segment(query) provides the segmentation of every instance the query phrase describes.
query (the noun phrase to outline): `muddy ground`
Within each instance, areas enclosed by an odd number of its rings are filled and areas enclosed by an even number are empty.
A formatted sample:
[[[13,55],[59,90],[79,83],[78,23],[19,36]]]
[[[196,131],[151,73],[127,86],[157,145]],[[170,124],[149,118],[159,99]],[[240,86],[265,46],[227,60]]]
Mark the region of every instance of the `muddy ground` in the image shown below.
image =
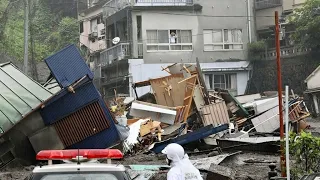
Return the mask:
[[[268,166],[271,162],[275,162],[277,166],[277,170],[279,170],[279,162],[280,158],[278,154],[267,154],[248,152],[242,152],[242,153],[226,159],[219,165],[223,166],[228,167],[236,171],[236,180],[263,180],[267,179],[267,175],[269,170]],[[135,156],[130,157],[126,157],[121,163],[125,165],[137,164],[144,165],[164,165],[166,164],[164,156],[150,155],[140,154]],[[27,167],[15,166],[4,169],[0,172],[0,180],[24,180],[31,172],[34,166]],[[311,127],[308,131],[312,132],[312,134],[316,136],[320,136],[320,119],[308,119],[307,122]],[[190,159],[193,160],[208,157],[208,154],[195,154],[197,155],[190,154]],[[152,179],[160,180],[165,179],[165,174]]]
[[[279,160],[279,156],[275,154],[269,154],[247,153],[242,153],[226,159],[220,165],[228,167],[236,171],[236,179],[240,180],[253,179],[258,180],[267,179],[267,174],[269,170],[268,166],[270,162],[274,162],[278,165]],[[164,157],[160,156],[139,154],[139,155],[125,158],[127,159],[123,161],[122,160],[122,164],[127,165],[133,164],[148,165],[165,165],[166,163]],[[31,172],[34,167],[32,166],[30,167],[20,167],[8,168],[0,173],[0,180],[23,180]],[[191,160],[207,157],[207,154],[191,156],[190,157]],[[153,179],[161,180],[159,179],[165,179],[165,174],[160,175]]]

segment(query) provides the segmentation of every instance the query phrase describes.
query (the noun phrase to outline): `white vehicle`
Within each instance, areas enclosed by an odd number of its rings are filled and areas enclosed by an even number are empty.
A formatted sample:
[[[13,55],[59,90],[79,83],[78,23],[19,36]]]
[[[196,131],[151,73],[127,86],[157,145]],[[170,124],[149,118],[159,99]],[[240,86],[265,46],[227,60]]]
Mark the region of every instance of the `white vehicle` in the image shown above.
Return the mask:
[[[120,150],[112,149],[93,149],[91,150],[48,150],[40,151],[37,155],[37,160],[48,160],[48,165],[36,167],[33,171],[31,175],[24,180],[131,180],[123,165],[115,164],[111,164],[111,159],[121,159],[123,155]],[[107,159],[108,164],[99,163],[97,159]],[[53,160],[60,160],[65,162],[61,164],[53,164]]]

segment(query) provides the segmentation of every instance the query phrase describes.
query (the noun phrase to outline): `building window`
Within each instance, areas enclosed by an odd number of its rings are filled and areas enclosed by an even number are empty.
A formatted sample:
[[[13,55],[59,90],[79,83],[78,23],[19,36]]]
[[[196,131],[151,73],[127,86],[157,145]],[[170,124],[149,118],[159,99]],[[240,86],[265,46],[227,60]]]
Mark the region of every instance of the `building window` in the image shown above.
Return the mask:
[[[84,31],[84,29],[83,22],[80,22],[80,33],[83,33]]]
[[[235,74],[230,73],[226,74],[205,74],[205,80],[207,88],[212,90],[216,88],[229,90],[232,94],[236,95],[237,93],[237,75]]]
[[[91,34],[93,32],[98,32],[97,19],[92,19],[90,22],[90,30]]]
[[[147,30],[147,51],[192,51],[193,47],[192,46],[192,31],[190,30]]]
[[[242,35],[242,30],[240,29],[217,29],[215,30],[203,30],[204,46],[204,51],[212,51],[231,50],[242,50],[243,48]]]

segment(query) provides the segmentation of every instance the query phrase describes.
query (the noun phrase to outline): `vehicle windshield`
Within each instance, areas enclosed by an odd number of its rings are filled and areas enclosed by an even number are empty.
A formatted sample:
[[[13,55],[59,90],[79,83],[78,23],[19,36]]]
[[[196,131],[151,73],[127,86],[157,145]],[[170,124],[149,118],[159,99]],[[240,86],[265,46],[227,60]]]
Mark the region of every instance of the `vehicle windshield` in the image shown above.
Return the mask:
[[[127,180],[131,179],[125,174],[127,173],[119,172],[73,172],[71,173],[40,173],[34,174],[32,180]]]

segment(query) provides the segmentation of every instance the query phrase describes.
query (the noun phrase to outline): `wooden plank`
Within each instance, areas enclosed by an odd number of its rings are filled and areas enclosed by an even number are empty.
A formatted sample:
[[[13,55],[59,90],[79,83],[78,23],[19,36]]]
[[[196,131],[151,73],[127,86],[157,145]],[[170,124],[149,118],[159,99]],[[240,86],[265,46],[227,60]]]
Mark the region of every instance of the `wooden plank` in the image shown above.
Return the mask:
[[[192,80],[196,77],[197,77],[197,75],[193,75],[190,77],[186,78],[181,81],[178,82],[179,84],[189,80],[191,79]],[[192,82],[193,81],[191,81],[191,82]]]
[[[205,93],[204,99],[206,103],[206,104],[210,104],[209,97],[209,93],[206,86],[205,81],[203,77],[203,75],[199,61],[198,57],[197,59],[196,57],[196,68],[198,76],[200,83],[201,86],[204,87],[204,95]]]
[[[191,98],[189,98],[185,100],[184,101],[183,105],[186,106],[186,109],[185,109],[183,121],[186,122],[187,119],[189,115],[190,110],[191,110],[192,96],[194,92],[194,88],[190,88],[192,89],[186,87],[185,97],[191,96]],[[196,76],[192,76],[191,78],[187,78],[187,80],[185,80],[194,84],[196,83]]]
[[[181,83],[179,84],[177,83],[184,79],[183,75],[181,74],[175,74],[170,76],[169,76],[152,80],[150,80],[150,83],[152,88],[155,93],[155,97],[157,102],[157,104],[167,106],[174,107],[183,105],[184,92],[183,90],[185,89],[186,83]],[[165,89],[166,86],[164,85],[163,81],[167,83],[168,87],[170,84],[171,88],[170,95],[168,93]]]

